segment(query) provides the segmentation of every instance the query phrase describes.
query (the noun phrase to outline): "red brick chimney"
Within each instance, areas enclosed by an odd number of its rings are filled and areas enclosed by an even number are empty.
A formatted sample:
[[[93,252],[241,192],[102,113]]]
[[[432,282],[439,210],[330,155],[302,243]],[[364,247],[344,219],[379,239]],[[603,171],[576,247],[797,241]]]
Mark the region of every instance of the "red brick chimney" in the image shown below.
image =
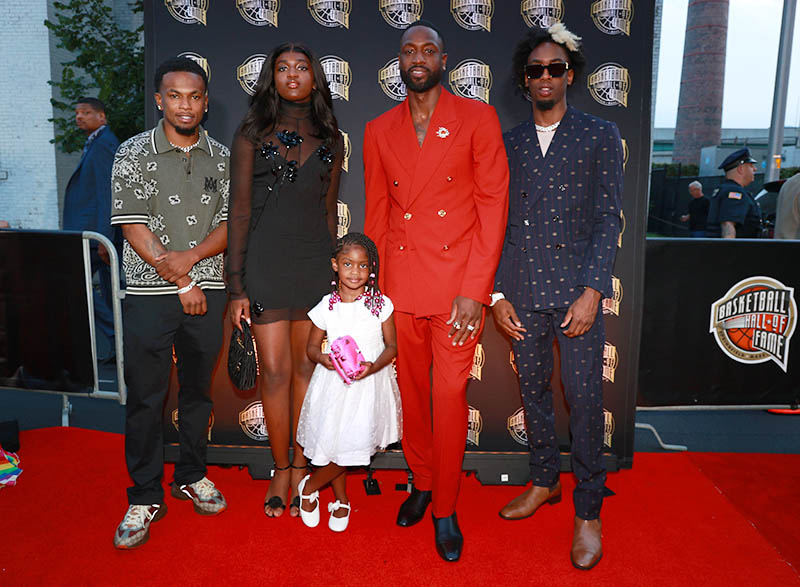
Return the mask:
[[[672,162],[687,164],[699,164],[701,147],[718,145],[720,141],[729,4],[729,0],[689,0],[680,92]]]

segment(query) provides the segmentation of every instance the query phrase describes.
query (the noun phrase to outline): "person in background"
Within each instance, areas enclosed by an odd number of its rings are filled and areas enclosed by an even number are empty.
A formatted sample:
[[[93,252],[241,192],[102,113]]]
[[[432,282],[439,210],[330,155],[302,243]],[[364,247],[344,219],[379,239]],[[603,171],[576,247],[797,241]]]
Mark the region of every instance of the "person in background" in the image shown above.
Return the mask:
[[[688,190],[692,198],[689,202],[687,214],[680,216],[680,222],[689,222],[689,230],[691,238],[704,238],[706,235],[706,223],[710,202],[703,194],[702,185],[699,181],[693,181],[688,185]]]
[[[109,219],[111,214],[111,175],[115,152],[119,145],[119,141],[107,124],[105,104],[96,98],[86,97],[79,99],[75,107],[75,123],[87,136],[80,161],[67,184],[64,201],[62,229],[73,231],[93,231],[108,237],[119,251],[121,243],[121,234],[119,229],[111,226]],[[99,286],[94,292],[94,310],[97,327],[104,339],[98,346],[101,352],[97,359],[104,361],[112,360],[115,355],[111,276],[108,253],[103,246],[93,239],[90,243],[90,258],[92,274],[97,274]]]
[[[706,227],[708,237],[717,238],[758,238],[761,232],[762,216],[760,207],[751,194],[745,188],[754,181],[756,169],[755,162],[747,148],[742,148],[730,154],[718,168],[725,171],[725,179],[712,195]]]

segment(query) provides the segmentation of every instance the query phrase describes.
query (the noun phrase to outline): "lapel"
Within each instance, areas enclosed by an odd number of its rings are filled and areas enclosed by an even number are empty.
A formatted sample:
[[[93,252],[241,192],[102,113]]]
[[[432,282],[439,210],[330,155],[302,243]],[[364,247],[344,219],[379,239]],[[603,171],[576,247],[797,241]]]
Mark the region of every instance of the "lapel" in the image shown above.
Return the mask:
[[[458,134],[462,124],[457,115],[455,97],[443,88],[430,121],[422,147],[419,147],[409,112],[408,117],[409,127],[414,136],[414,145],[418,153],[415,168],[412,175],[413,179],[406,204],[408,207],[421,194],[435,172],[446,157],[449,151],[458,139]]]
[[[407,99],[397,110],[397,114],[390,125],[386,138],[389,146],[391,150],[400,164],[405,170],[409,177],[413,177],[420,150],[411,118]]]
[[[547,188],[552,178],[570,161],[575,160],[576,152],[582,144],[577,140],[583,133],[581,126],[583,121],[579,111],[569,105],[567,110],[548,148],[546,155],[542,156],[537,134],[532,118],[530,125],[532,135],[530,143],[534,147],[528,150],[527,163],[524,168],[532,180],[533,188],[528,204],[533,205],[541,196]]]

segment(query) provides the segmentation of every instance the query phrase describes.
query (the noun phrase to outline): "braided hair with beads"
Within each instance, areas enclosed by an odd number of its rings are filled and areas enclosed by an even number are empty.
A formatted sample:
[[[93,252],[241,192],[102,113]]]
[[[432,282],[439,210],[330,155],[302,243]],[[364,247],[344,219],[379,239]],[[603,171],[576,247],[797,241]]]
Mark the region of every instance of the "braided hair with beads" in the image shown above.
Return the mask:
[[[378,317],[384,305],[382,292],[380,290],[378,282],[380,264],[378,252],[376,245],[369,237],[362,233],[353,232],[345,235],[337,240],[337,245],[333,253],[333,258],[337,257],[344,249],[353,246],[358,246],[364,249],[367,254],[370,273],[364,292],[356,299],[363,299],[365,307],[374,315]],[[331,281],[332,290],[329,300],[329,310],[333,309],[334,304],[341,301],[338,289],[338,278]]]

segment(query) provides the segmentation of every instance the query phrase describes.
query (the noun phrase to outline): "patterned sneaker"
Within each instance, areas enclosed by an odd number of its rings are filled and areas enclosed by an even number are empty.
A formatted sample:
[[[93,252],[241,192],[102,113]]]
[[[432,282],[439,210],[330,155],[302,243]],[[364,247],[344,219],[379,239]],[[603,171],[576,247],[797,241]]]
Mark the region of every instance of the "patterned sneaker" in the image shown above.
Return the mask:
[[[167,511],[167,506],[164,504],[153,504],[151,505],[130,505],[123,520],[117,528],[114,538],[114,546],[119,549],[132,549],[142,545],[149,539],[149,527],[151,523],[159,520],[164,517]]]
[[[192,500],[194,504],[194,509],[198,514],[205,515],[213,515],[218,514],[225,510],[227,506],[225,499],[219,490],[215,488],[214,484],[204,476],[202,479],[194,483],[177,486],[176,482],[172,484],[171,493],[173,497],[184,500]]]

